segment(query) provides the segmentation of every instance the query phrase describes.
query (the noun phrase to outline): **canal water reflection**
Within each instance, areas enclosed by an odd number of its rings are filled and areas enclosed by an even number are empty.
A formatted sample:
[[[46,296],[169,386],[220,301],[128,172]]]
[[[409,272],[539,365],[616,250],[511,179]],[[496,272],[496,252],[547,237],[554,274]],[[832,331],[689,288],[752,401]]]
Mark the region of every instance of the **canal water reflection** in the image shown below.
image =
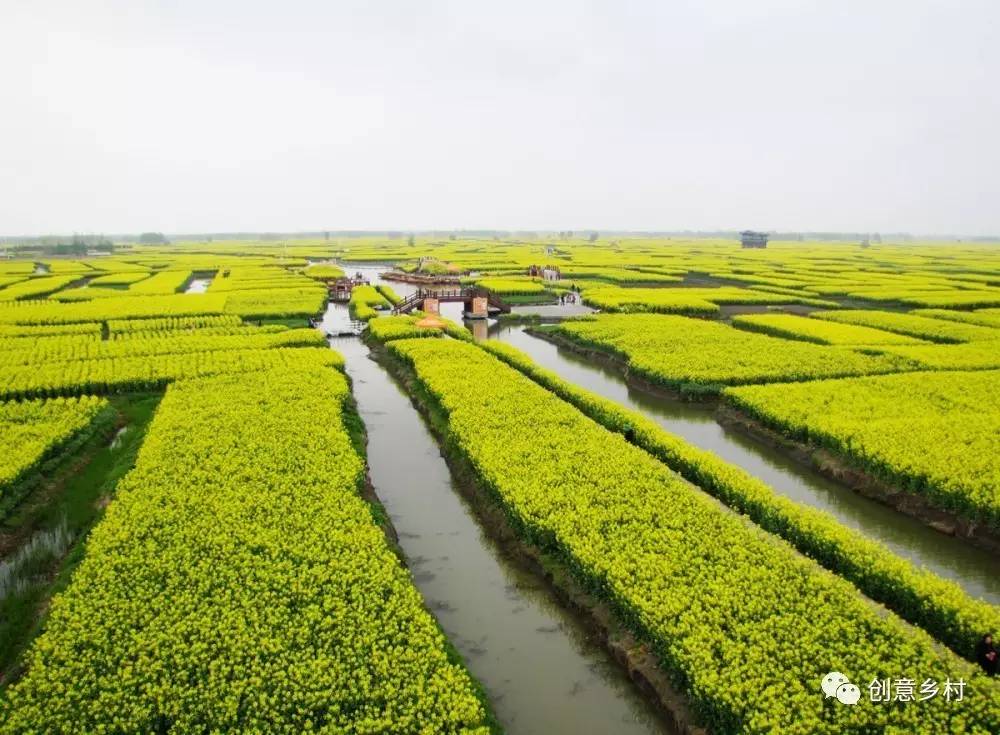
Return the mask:
[[[617,369],[590,361],[578,353],[530,335],[520,326],[507,327],[493,324],[489,336],[517,347],[531,356],[534,361],[576,384],[646,415],[668,430],[744,469],[791,499],[829,512],[844,524],[882,542],[896,553],[958,583],[969,593],[995,604],[1000,603],[1000,559],[959,539],[939,533],[917,520],[860,495],[787,457],[777,450],[735,431],[723,428],[715,419],[713,406],[670,399],[630,387]]]
[[[484,685],[501,725],[512,735],[532,733],[558,735],[670,733],[669,727],[639,694],[619,666],[576,618],[559,605],[536,577],[509,560],[480,527],[453,482],[436,441],[402,389],[368,355],[368,348],[357,338],[333,338],[329,344],[344,355],[356,402],[368,433],[368,458],[373,486],[396,529],[416,585],[476,678]],[[328,313],[326,321],[335,321],[339,315]],[[330,310],[345,310],[343,306],[331,305]]]

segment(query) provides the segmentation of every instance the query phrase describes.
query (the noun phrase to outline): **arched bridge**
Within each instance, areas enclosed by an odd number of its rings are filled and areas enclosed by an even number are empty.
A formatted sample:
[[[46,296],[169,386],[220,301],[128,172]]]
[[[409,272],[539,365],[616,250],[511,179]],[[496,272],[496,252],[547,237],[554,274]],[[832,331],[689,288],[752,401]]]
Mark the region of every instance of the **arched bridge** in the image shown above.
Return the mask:
[[[456,302],[462,302],[465,306],[465,312],[475,318],[487,318],[491,312],[510,313],[512,307],[497,296],[482,288],[470,287],[453,289],[426,289],[422,288],[392,309],[394,314],[404,314],[414,310],[419,309],[427,313],[439,313],[439,303]]]

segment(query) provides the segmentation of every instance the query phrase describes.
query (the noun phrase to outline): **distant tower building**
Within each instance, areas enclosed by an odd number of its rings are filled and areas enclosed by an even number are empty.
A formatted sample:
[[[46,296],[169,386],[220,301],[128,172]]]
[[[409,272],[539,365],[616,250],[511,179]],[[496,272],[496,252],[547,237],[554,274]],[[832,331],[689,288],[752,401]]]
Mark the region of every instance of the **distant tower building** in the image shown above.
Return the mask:
[[[742,248],[766,248],[768,240],[768,234],[763,232],[759,232],[749,230],[740,232]]]

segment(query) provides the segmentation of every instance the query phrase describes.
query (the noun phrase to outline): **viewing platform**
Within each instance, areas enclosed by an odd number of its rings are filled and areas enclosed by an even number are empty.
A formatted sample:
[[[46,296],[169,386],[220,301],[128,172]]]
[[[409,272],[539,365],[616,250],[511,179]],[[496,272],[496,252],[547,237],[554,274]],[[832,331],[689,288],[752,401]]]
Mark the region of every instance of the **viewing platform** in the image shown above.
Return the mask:
[[[345,303],[349,301],[354,287],[360,285],[368,285],[369,281],[359,272],[352,278],[344,277],[333,280],[327,281],[327,285],[329,296],[331,301],[341,303]]]

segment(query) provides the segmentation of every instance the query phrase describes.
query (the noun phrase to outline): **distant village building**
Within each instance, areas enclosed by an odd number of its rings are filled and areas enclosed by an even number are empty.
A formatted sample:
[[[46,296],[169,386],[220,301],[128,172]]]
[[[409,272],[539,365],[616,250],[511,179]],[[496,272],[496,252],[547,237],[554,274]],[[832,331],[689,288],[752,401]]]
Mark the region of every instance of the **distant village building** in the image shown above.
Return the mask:
[[[768,234],[764,232],[759,232],[749,230],[740,232],[742,248],[766,248],[768,240]]]

